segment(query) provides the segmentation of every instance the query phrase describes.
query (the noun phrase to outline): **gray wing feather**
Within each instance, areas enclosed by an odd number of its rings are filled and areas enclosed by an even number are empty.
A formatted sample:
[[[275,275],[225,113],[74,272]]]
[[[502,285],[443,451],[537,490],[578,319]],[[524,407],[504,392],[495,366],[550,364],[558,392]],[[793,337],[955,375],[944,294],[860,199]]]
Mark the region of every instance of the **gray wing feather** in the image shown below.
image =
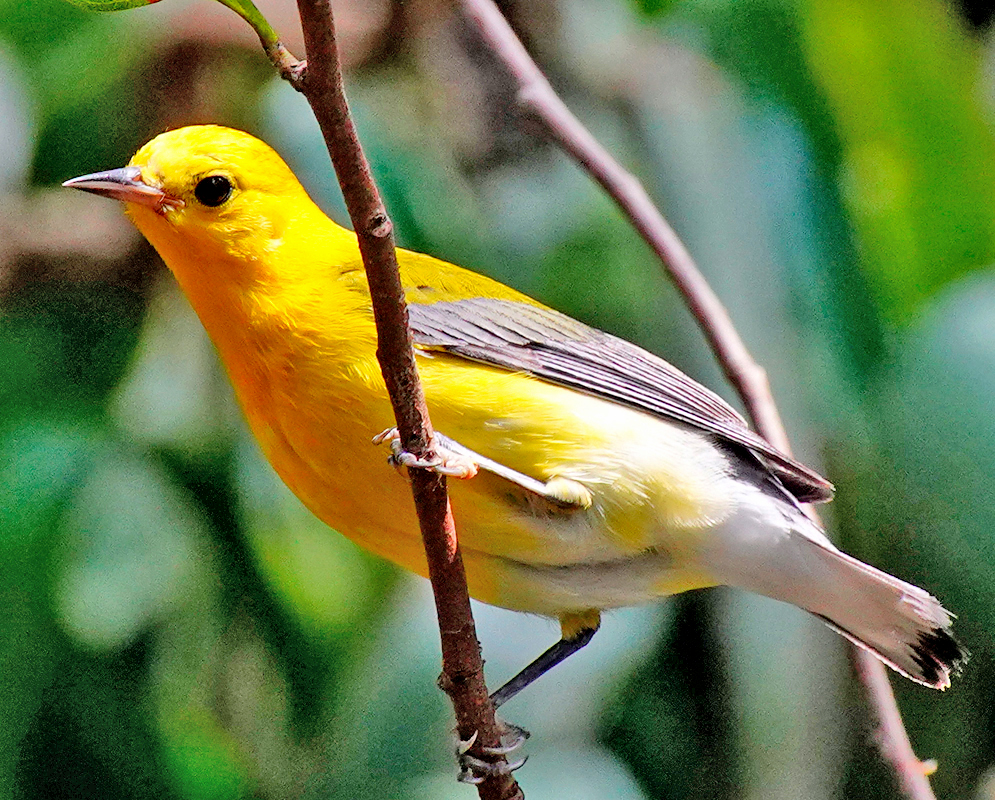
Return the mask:
[[[834,487],[821,476],[781,452],[749,428],[745,420],[723,400],[663,360],[626,341],[590,327],[556,311],[508,300],[478,298],[425,304],[411,303],[408,308],[415,344],[500,367],[527,372],[539,378],[588,393],[667,419],[682,422],[752,451],[797,499],[806,503],[831,499]]]

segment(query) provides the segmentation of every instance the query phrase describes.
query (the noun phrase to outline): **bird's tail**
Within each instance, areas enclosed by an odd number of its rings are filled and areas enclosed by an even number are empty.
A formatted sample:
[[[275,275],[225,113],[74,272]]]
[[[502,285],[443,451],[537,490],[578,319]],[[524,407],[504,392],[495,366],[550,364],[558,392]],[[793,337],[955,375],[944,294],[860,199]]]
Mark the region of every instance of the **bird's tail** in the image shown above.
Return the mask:
[[[834,548],[812,524],[814,538],[796,530],[782,531],[773,542],[747,536],[713,552],[713,569],[723,582],[794,604],[818,616],[843,635],[913,681],[938,689],[945,689],[967,654],[953,637],[951,630],[952,615],[929,593],[862,562]]]
[[[950,678],[967,655],[951,633],[952,615],[929,593],[845,554],[813,543],[813,549],[837,576],[842,593],[823,608],[807,608],[856,644],[868,650],[897,671],[916,682],[941,690],[950,686]]]

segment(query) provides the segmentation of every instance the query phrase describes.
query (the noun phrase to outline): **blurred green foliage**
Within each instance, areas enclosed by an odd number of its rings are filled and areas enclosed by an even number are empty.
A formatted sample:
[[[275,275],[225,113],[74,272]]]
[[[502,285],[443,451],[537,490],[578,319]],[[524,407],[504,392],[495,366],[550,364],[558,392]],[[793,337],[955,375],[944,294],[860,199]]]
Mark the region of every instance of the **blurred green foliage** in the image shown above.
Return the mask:
[[[439,665],[435,627],[424,586],[364,554],[314,520],[276,479],[245,432],[209,341],[148,248],[95,213],[97,198],[66,198],[50,185],[80,173],[122,165],[142,141],[165,127],[210,121],[247,127],[277,145],[321,204],[343,219],[321,140],[303,100],[276,79],[249,32],[241,39],[197,2],[101,15],[56,0],[0,1],[0,165],[0,249],[0,798],[470,797],[454,780],[447,707],[432,684]],[[917,753],[940,760],[934,784],[940,797],[991,798],[995,746],[994,688],[995,531],[995,308],[991,40],[939,0],[861,3],[820,0],[549,0],[507,7],[558,88],[599,137],[645,182],[695,253],[772,380],[798,451],[828,472],[840,491],[829,511],[834,535],[849,551],[932,590],[951,607],[974,658],[945,696],[895,681]],[[592,645],[506,709],[510,718],[533,729],[533,758],[519,775],[529,798],[896,798],[838,638],[793,609],[720,589],[610,617]],[[485,271],[585,320],[645,344],[722,391],[722,381],[687,313],[621,215],[566,158],[532,136],[514,112],[510,88],[457,20],[413,18],[417,5],[335,5],[351,50],[349,92],[361,133],[404,244]],[[490,678],[496,684],[556,637],[544,621],[477,607]],[[33,157],[29,176],[16,166],[26,151]]]

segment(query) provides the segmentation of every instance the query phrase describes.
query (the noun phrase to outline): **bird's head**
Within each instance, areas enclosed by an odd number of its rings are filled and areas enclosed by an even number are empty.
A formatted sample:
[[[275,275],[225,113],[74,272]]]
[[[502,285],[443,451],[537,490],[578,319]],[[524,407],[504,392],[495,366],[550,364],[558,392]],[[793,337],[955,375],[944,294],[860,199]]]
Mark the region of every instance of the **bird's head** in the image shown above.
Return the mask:
[[[216,264],[227,261],[247,264],[262,258],[282,243],[287,226],[294,218],[313,224],[328,224],[327,218],[316,208],[287,165],[268,145],[244,132],[213,125],[189,126],[164,133],[144,145],[125,167],[73,178],[62,185],[121,200],[134,223],[156,248],[175,273],[191,260]]]

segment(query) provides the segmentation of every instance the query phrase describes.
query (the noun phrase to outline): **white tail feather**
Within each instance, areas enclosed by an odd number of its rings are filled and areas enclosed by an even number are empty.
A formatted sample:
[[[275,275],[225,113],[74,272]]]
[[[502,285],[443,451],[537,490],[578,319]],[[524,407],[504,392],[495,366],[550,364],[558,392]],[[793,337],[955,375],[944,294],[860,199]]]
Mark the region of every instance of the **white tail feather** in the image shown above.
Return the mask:
[[[966,655],[950,633],[952,615],[929,593],[835,549],[816,527],[798,512],[787,527],[783,508],[777,508],[778,527],[771,525],[772,501],[764,497],[767,508],[760,509],[762,520],[749,513],[729,522],[707,556],[710,570],[723,582],[796,605],[822,618],[833,628],[913,681],[942,690],[950,685],[950,677]]]

